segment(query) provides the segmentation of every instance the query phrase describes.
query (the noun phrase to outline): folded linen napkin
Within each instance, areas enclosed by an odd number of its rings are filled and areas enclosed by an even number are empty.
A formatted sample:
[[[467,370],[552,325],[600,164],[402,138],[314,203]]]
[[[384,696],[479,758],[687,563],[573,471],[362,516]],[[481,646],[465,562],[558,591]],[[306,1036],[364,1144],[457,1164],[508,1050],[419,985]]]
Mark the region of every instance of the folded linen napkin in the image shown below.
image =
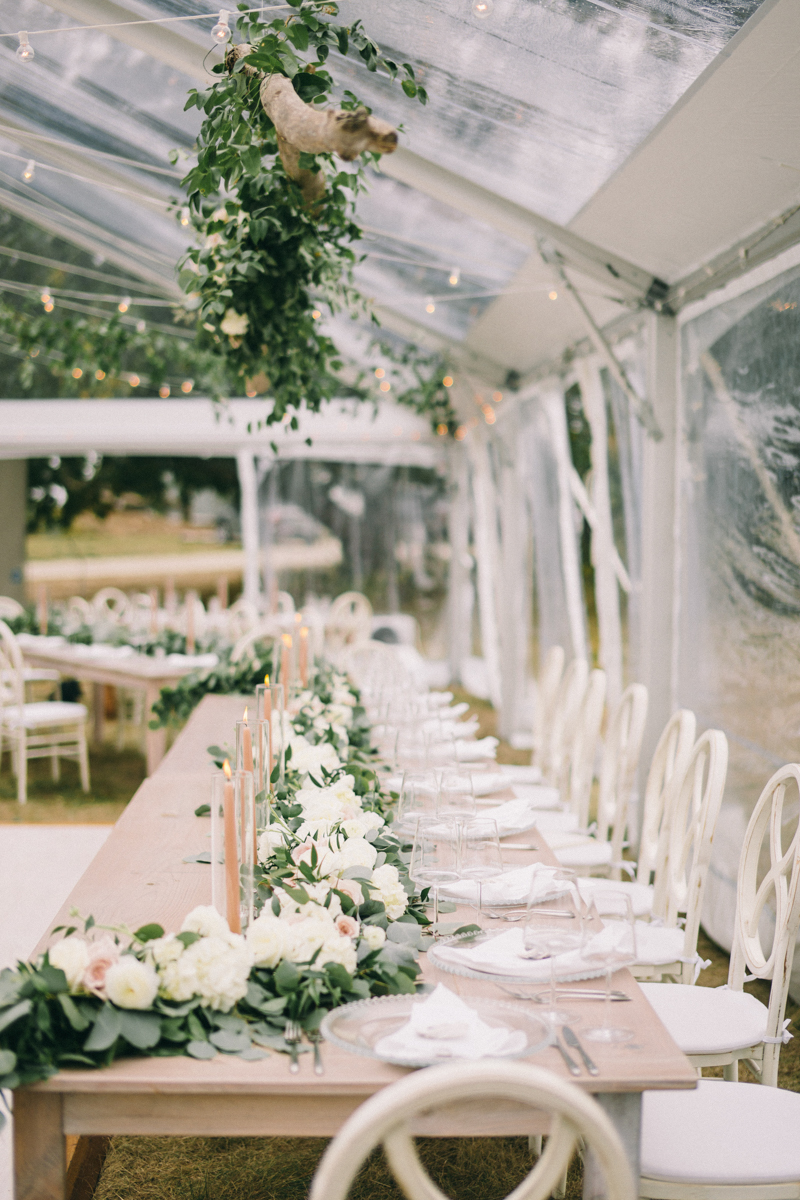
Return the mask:
[[[552,834],[570,833],[578,830],[578,821],[577,814],[567,811],[549,810],[551,811],[536,811],[536,826],[546,838]]]
[[[557,869],[544,863],[534,863],[504,871],[501,875],[485,879],[482,888],[482,902],[485,907],[527,905],[531,891],[535,888],[533,903],[539,903],[556,898],[568,891],[568,886],[562,882],[555,884],[554,879]],[[442,889],[442,894],[449,899],[471,904],[477,903],[478,890],[476,881],[467,880]]]
[[[521,783],[511,780],[511,787],[515,796],[528,802],[532,808],[543,810],[550,810],[558,807],[561,801],[559,788],[540,784],[529,784]]]
[[[466,967],[493,975],[517,978],[532,982],[548,982],[550,978],[550,958],[536,959],[525,958],[524,929],[517,926],[496,936],[468,945],[443,945],[432,948],[428,953],[434,963],[440,962],[457,967]],[[602,960],[591,957],[614,947],[627,932],[618,922],[611,922],[602,931],[592,936],[582,950],[572,950],[555,956],[555,973],[558,980],[578,979],[604,973]]]
[[[542,777],[541,770],[538,766],[528,765],[503,764],[498,768],[506,777],[509,782],[524,784],[538,784],[542,782]]]
[[[634,917],[644,917],[649,915],[652,910],[653,898],[653,887],[633,881],[619,881],[602,878],[583,877],[580,882],[580,892],[588,903],[594,902],[600,917],[616,909],[610,898],[610,894],[621,891],[630,896]]]
[[[522,1052],[526,1044],[526,1035],[520,1030],[490,1026],[458,996],[440,983],[426,1000],[413,1004],[409,1021],[399,1029],[379,1040],[374,1046],[377,1057],[405,1061],[411,1064],[438,1058],[478,1059],[484,1057],[496,1057]]]
[[[459,738],[456,742],[456,753],[458,760],[462,762],[477,761],[481,759],[495,759],[498,744],[498,739],[492,736],[488,736],[481,739],[473,740],[466,740]]]

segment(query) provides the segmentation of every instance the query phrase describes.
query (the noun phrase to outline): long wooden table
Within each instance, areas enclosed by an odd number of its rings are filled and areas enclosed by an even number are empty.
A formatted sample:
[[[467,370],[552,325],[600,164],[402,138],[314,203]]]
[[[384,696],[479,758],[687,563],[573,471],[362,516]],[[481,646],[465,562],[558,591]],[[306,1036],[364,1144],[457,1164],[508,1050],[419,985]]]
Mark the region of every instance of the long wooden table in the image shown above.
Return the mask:
[[[406,1074],[403,1069],[323,1045],[324,1074],[314,1075],[310,1055],[302,1055],[300,1073],[291,1076],[286,1056],[276,1053],[256,1063],[222,1055],[208,1062],[182,1058],[145,1058],[120,1061],[101,1071],[67,1070],[47,1081],[15,1093],[15,1200],[66,1200],[65,1135],[107,1135],[332,1136],[352,1112],[372,1094]],[[209,867],[182,862],[183,857],[209,847],[209,820],[193,816],[195,807],[209,800],[211,767],[205,765],[207,745],[229,740],[246,698],[206,696],[153,776],[145,780],[53,924],[61,924],[73,907],[105,924],[126,923],[131,929],[154,920],[174,931],[194,905],[211,902]],[[613,981],[633,998],[619,1008],[636,1035],[633,1043],[613,1048],[593,1043],[590,1050],[601,1071],[596,1078],[584,1074],[574,1081],[597,1096],[623,1136],[633,1169],[638,1171],[641,1092],[649,1089],[694,1088],[697,1077],[687,1058],[678,1050],[630,974],[622,970]],[[421,1121],[414,1132],[440,1136],[517,1135],[547,1131],[528,1110],[508,1105],[467,1104]],[[501,997],[496,985],[443,974],[426,963],[423,974],[427,982],[441,981],[461,995]],[[568,1072],[552,1046],[530,1060],[566,1077]],[[590,1200],[604,1195],[599,1175],[587,1164],[584,1195]],[[600,1021],[602,1005],[581,1001],[584,1025]],[[514,865],[527,859],[522,850],[513,855]],[[552,860],[544,845],[536,858]]]
[[[94,737],[101,742],[103,721],[102,684],[120,688],[143,691],[147,725],[145,746],[147,775],[152,775],[164,757],[166,746],[166,728],[150,729],[149,722],[152,706],[158,699],[162,688],[171,687],[202,664],[203,657],[185,656],[184,662],[137,653],[122,657],[112,652],[106,655],[87,655],[81,647],[66,642],[55,646],[53,639],[32,636],[20,638],[20,646],[25,660],[32,665],[58,670],[62,675],[93,683],[95,687],[94,710]]]

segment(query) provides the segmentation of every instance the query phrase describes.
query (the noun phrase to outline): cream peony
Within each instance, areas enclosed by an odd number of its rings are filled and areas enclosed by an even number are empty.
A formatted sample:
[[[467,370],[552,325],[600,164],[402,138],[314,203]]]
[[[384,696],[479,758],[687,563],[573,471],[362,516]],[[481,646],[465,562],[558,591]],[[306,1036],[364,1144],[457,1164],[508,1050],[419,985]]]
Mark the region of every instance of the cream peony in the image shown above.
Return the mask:
[[[266,910],[248,928],[246,939],[251,951],[256,966],[275,968],[285,955],[288,940],[286,923]]]
[[[361,931],[361,937],[367,944],[370,950],[374,951],[380,948],[386,940],[386,933],[381,927],[373,924],[367,924],[362,926]]]
[[[331,962],[341,964],[351,975],[355,972],[357,964],[357,950],[350,938],[335,936],[326,940],[318,959],[322,965]]]
[[[315,745],[310,744],[306,738],[301,735],[295,735],[290,738],[292,753],[289,763],[290,768],[297,771],[303,776],[319,772],[322,766],[329,771],[333,771],[339,768],[341,764],[334,747],[328,742],[321,742]]]
[[[371,879],[372,886],[378,890],[372,892],[372,897],[379,900],[384,904],[389,920],[395,920],[404,913],[407,907],[407,895],[400,881],[397,869],[393,865],[386,864],[373,871]]]
[[[163,994],[172,1000],[183,1001],[198,995],[206,1006],[216,1010],[227,1011],[246,994],[248,977],[253,960],[252,950],[243,937],[229,933],[224,937],[209,936],[202,938],[188,947],[176,961],[167,965],[161,974]]]
[[[284,835],[275,827],[268,827],[261,835],[258,842],[258,858],[261,863],[266,863],[273,854],[275,849],[284,844],[285,840]]]
[[[163,969],[169,964],[176,961],[182,954],[184,950],[184,944],[173,934],[168,934],[161,938],[152,940],[146,944],[146,960],[157,969]]]
[[[105,991],[107,999],[120,1008],[140,1010],[149,1008],[157,995],[159,984],[158,977],[153,967],[129,955],[125,955],[120,958],[119,962],[109,968],[105,976]]]
[[[90,961],[88,944],[85,940],[74,935],[62,939],[49,949],[49,960],[51,965],[63,971],[66,977],[70,990],[75,992],[82,983],[85,973]]]
[[[341,872],[351,867],[362,866],[372,869],[379,853],[373,845],[361,837],[353,837],[344,841],[337,851],[337,869]]]

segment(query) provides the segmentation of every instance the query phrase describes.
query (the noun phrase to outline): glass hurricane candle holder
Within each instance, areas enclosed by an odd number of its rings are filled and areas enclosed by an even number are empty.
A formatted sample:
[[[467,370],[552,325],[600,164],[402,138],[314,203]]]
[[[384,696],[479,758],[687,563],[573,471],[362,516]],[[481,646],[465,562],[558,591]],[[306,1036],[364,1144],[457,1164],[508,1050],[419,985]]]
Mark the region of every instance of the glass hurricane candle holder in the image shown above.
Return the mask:
[[[211,828],[212,905],[227,920],[232,933],[243,933],[253,919],[255,850],[256,844],[256,822],[253,773],[248,771],[231,771],[227,760],[222,771],[212,776]]]
[[[269,822],[269,812],[271,792],[271,777],[274,760],[271,755],[271,723],[266,719],[248,720],[244,719],[236,722],[235,731],[235,752],[234,761],[237,771],[249,771],[253,774],[255,803],[255,834],[257,847],[257,839]]]

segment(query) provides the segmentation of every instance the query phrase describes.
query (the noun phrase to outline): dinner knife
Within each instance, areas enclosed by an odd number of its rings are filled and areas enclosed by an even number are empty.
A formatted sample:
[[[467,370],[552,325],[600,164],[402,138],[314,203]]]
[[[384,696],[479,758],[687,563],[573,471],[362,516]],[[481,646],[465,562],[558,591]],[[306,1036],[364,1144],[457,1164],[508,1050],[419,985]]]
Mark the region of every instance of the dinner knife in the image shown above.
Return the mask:
[[[568,1069],[573,1076],[580,1076],[580,1068],[575,1061],[567,1051],[558,1036],[557,1032],[553,1033],[553,1044],[558,1050]]]
[[[565,1040],[570,1047],[578,1051],[589,1074],[594,1076],[599,1075],[599,1069],[594,1062],[586,1052],[573,1030],[569,1026],[565,1025],[561,1029]]]

